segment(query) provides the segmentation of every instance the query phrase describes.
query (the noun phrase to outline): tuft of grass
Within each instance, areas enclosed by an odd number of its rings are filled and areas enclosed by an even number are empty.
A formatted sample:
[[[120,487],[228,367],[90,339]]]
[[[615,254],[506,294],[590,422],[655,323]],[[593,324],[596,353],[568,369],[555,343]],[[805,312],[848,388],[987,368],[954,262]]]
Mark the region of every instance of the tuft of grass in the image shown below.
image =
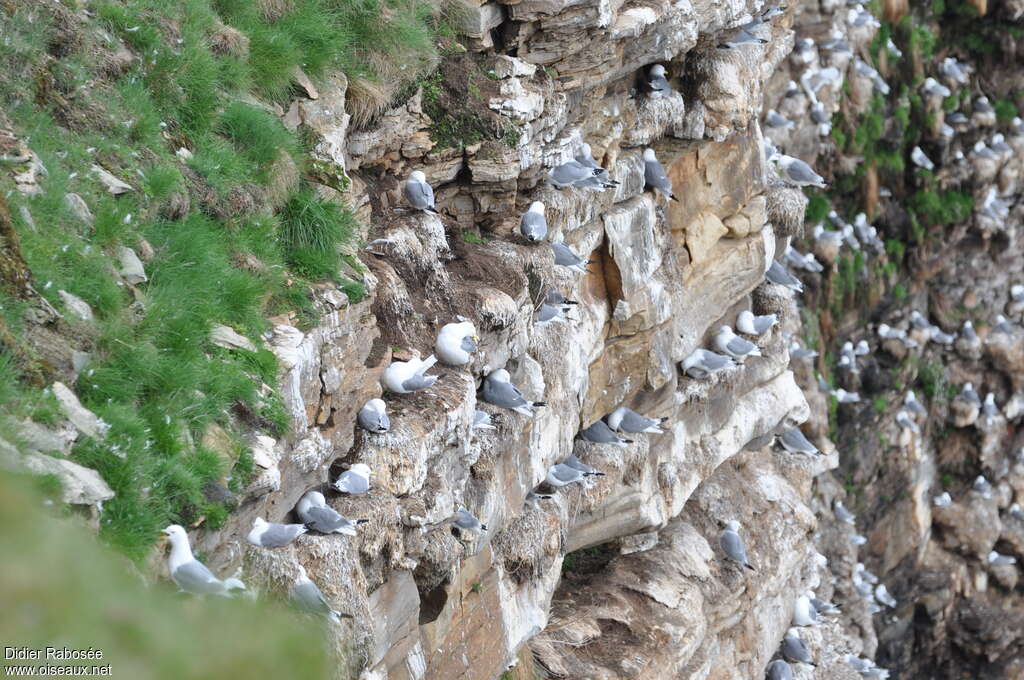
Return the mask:
[[[827,216],[831,208],[828,198],[819,191],[810,192],[809,199],[805,213],[805,220],[810,223],[817,223],[823,221]]]
[[[910,197],[909,206],[916,216],[927,226],[944,226],[954,224],[967,218],[973,210],[974,204],[974,198],[970,194],[956,191],[948,191],[942,192],[926,189],[917,192]]]
[[[921,383],[924,394],[931,399],[940,398],[945,392],[945,387],[946,383],[945,370],[942,364],[937,362],[927,362],[918,367],[917,379]]]
[[[298,152],[297,140],[281,123],[276,117],[265,111],[243,103],[235,102],[228,105],[220,117],[218,129],[226,137],[231,140],[240,153],[254,165],[261,168],[274,162],[282,152],[294,155]]]
[[[345,207],[318,199],[312,189],[307,188],[292,197],[282,210],[280,237],[287,261],[298,273],[313,279],[336,277],[340,263],[338,245],[347,240],[354,234],[356,226],[354,217]]]

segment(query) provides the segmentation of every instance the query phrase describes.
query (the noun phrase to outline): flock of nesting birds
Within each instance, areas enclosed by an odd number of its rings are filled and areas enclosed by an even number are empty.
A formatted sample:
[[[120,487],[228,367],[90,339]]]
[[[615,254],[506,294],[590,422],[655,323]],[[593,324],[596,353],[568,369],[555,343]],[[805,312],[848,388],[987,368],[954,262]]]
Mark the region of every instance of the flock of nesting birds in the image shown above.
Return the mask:
[[[450,367],[467,367],[480,342],[472,321],[460,320],[441,327],[432,356],[391,362],[380,381],[387,392],[401,396],[428,389],[442,377],[426,373],[439,362]],[[697,381],[741,366],[748,358],[762,356],[758,341],[779,323],[776,314],[758,316],[743,310],[732,326],[722,325],[712,337],[712,348],[697,348],[679,364],[684,374]],[[368,520],[349,520],[329,506],[321,491],[306,492],[294,509],[300,523],[280,524],[257,518],[247,538],[252,545],[270,549],[285,546],[307,532],[356,536],[357,526]],[[185,529],[174,524],[164,531],[172,547],[168,559],[169,574],[181,590],[192,593],[228,595],[246,588],[237,578],[219,579],[192,554]],[[766,667],[769,680],[787,680],[793,678],[791,663],[815,664],[798,628],[817,624],[840,611],[834,604],[820,600],[810,591],[795,600],[792,627],[785,633],[777,658]],[[879,343],[898,342],[911,349],[927,341],[955,349],[968,356],[976,356],[982,343],[968,320],[958,336],[944,332],[915,311],[911,314],[909,331],[880,324],[877,328]],[[582,441],[626,447],[636,434],[662,434],[665,418],[649,418],[622,405],[578,433]],[[547,180],[557,189],[603,191],[619,185],[593,157],[589,145],[583,143],[573,159],[550,170]],[[885,245],[862,213],[850,225],[833,211],[828,217],[833,230],[817,224],[812,235],[825,252],[847,247],[882,253]],[[532,418],[545,402],[529,400],[504,368],[485,375],[478,395],[483,402]],[[572,455],[550,467],[543,483],[527,495],[526,502],[534,506],[554,492],[603,473]],[[778,152],[766,137],[764,152],[767,163],[792,187],[825,187],[825,182],[805,161]],[[787,267],[820,274],[824,268],[811,253],[802,254],[789,246],[782,262],[773,259],[765,274],[767,282],[801,293],[803,284]],[[811,115],[822,135],[829,135],[830,119],[815,94],[826,84],[838,86],[844,77],[836,68],[809,68],[790,91],[802,89],[811,99]],[[301,566],[288,595],[300,610],[336,621],[349,615],[336,611]],[[873,610],[898,603],[860,562],[851,577],[856,588]],[[720,49],[736,49],[768,42],[757,33],[771,19],[783,13],[785,7],[771,7],[721,44]],[[752,570],[738,520],[729,520],[719,535],[719,545],[726,558],[740,567]],[[422,171],[413,171],[404,185],[404,197],[413,210],[434,213],[434,192]],[[674,201],[671,181],[652,148],[643,151],[645,188]],[[338,494],[358,495],[370,492],[372,469],[357,462],[330,485]],[[357,414],[357,426],[374,435],[387,433],[391,426],[384,399],[370,399]],[[534,201],[520,219],[520,234],[530,243],[543,242],[548,233],[544,202]],[[553,288],[547,292],[536,313],[536,323],[545,325],[561,319],[577,303]],[[817,47],[811,39],[798,40],[794,52],[796,60],[809,65],[820,50],[834,52],[851,51],[839,33]],[[777,443],[788,453],[813,456],[824,455],[797,427],[778,434]],[[662,64],[653,64],[645,73],[643,90],[650,98],[662,98],[673,91]],[[477,537],[488,527],[461,505],[449,521],[461,539]],[[898,426],[919,432],[918,418],[928,413],[911,390],[896,417]],[[999,413],[991,392],[983,402],[968,382],[957,398],[991,421]],[[558,240],[550,243],[556,265],[584,274],[589,263]],[[836,367],[841,371],[858,372],[858,359],[872,351],[864,339],[857,344],[844,344]],[[889,673],[869,660],[849,654],[847,662],[865,678],[887,678]],[[966,67],[949,58],[942,64],[941,77],[966,83]],[[884,94],[889,88],[874,69],[857,59],[854,68]],[[857,2],[846,17],[851,26],[862,26],[876,19]],[[1005,154],[1008,147],[998,134],[989,146],[980,141],[971,154]],[[819,386],[843,404],[860,401],[858,393],[832,388],[819,378]],[[768,111],[764,123],[768,130],[787,129],[795,125],[773,109]],[[1008,204],[991,195],[982,210],[1005,219]],[[1009,313],[1024,311],[1024,285],[1012,287]],[[488,412],[475,410],[472,429],[496,429]],[[790,360],[808,360],[818,355],[792,340]],[[833,507],[837,521],[853,526],[856,518],[838,500]],[[949,90],[930,77],[924,85],[925,93],[948,97]],[[992,333],[1013,333],[1017,330],[1003,316],[997,317]],[[913,163],[930,169],[935,166],[918,146],[912,153]],[[974,491],[992,493],[987,480],[979,476]],[[936,506],[950,503],[949,493],[934,497]],[[1007,563],[1014,558],[996,554],[989,561]],[[860,546],[867,539],[854,533],[849,540]],[[983,96],[974,107],[983,113],[988,102]],[[1018,134],[1024,134],[1019,117],[1013,124]],[[941,134],[955,134],[948,124]],[[888,49],[898,51],[890,39]]]

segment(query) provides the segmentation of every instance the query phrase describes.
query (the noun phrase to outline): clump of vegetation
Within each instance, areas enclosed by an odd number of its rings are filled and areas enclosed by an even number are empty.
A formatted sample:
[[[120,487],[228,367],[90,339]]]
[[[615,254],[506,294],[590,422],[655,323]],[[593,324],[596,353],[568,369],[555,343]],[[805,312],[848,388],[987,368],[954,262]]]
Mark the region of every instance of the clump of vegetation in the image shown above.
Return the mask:
[[[921,383],[924,394],[931,399],[940,398],[945,394],[946,381],[944,368],[941,363],[933,362],[925,362],[918,367],[917,380]]]
[[[910,208],[922,223],[927,226],[945,226],[954,224],[965,219],[972,213],[974,205],[974,198],[969,193],[954,191],[947,191],[943,192],[926,189],[917,192],[911,196],[908,202]]]
[[[345,206],[317,199],[313,187],[299,183],[308,160],[301,140],[284,128],[259,98],[281,101],[289,92],[298,66],[311,76],[339,67],[361,82],[406,82],[433,66],[436,7],[420,0],[342,3],[335,0],[299,0],[278,5],[227,0],[97,0],[90,19],[57,3],[15,3],[0,7],[0,123],[25,141],[47,169],[35,196],[14,191],[9,172],[0,177],[0,195],[5,197],[37,290],[60,310],[62,289],[89,303],[96,319],[89,334],[91,360],[74,387],[83,403],[111,426],[103,441],[84,438],[72,450],[71,459],[98,470],[117,495],[103,507],[101,537],[135,559],[143,558],[166,524],[222,524],[231,508],[212,487],[225,486],[239,492],[253,473],[251,457],[240,437],[242,428],[260,427],[277,437],[287,430],[288,419],[279,394],[262,386],[275,384],[277,363],[270,351],[223,350],[209,341],[212,325],[221,323],[256,340],[267,328],[266,316],[291,310],[302,327],[314,324],[317,311],[309,293],[315,280],[335,279],[353,299],[365,294],[360,284],[340,278],[341,247],[357,233],[355,219]],[[54,421],[54,399],[44,386],[54,380],[23,337],[25,303],[0,292],[0,319],[17,343],[0,348],[0,410],[9,415]],[[130,287],[114,274],[120,246],[143,254],[148,281]],[[120,196],[110,195],[89,169],[96,163],[133,188]],[[69,192],[87,203],[94,218],[88,225],[68,207]],[[120,61],[108,34],[122,40],[136,56]],[[203,437],[215,427],[225,433],[218,444]],[[404,63],[413,65],[399,76],[384,70]]]
[[[282,211],[280,236],[287,261],[296,272],[311,278],[328,278],[337,273],[340,260],[338,244],[350,240],[356,229],[354,217],[339,205],[317,199],[312,189],[305,189],[293,196]]]

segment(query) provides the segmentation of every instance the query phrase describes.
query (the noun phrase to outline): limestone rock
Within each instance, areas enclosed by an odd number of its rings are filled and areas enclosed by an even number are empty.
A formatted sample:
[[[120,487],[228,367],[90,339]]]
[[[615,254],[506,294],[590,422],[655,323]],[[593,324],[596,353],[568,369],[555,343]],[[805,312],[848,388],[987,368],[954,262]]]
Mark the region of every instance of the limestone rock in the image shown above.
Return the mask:
[[[51,385],[52,392],[63,415],[83,434],[90,437],[101,439],[106,435],[109,425],[89,410],[82,406],[76,395],[65,385],[60,382],[56,382]]]
[[[238,333],[231,328],[220,324],[214,324],[211,330],[210,337],[211,342],[216,345],[228,349],[242,349],[251,352],[256,352],[257,348],[252,341]]]
[[[89,322],[93,321],[93,315],[91,307],[82,299],[64,290],[59,290],[58,293],[68,311],[80,321]]]
[[[134,285],[148,281],[144,266],[133,249],[123,246],[117,247],[118,265],[118,274],[128,283]]]
[[[130,191],[134,191],[134,188],[97,164],[91,165],[91,171],[94,175],[106,188],[108,192],[116,196]]]

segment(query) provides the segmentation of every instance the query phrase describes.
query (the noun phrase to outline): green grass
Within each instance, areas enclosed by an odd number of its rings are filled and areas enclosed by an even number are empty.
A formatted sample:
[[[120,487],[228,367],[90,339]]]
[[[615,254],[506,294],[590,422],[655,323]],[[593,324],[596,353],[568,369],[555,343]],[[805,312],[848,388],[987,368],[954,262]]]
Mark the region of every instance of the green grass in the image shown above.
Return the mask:
[[[931,399],[940,398],[945,394],[945,387],[946,383],[945,370],[942,364],[935,362],[928,362],[919,366],[917,376],[917,380],[921,383],[924,394]]]
[[[828,198],[819,191],[810,192],[808,204],[805,213],[805,220],[809,223],[816,224],[824,220],[827,216],[831,208]]]
[[[872,406],[877,414],[882,415],[884,414],[888,406],[889,402],[888,397],[883,395],[875,398],[872,402]]]
[[[290,266],[302,275],[312,278],[329,278],[337,275],[340,259],[336,244],[349,240],[356,229],[355,219],[349,211],[341,206],[317,199],[313,190],[307,188],[294,195],[282,210],[280,236],[283,249]]]
[[[333,0],[297,0],[273,20],[256,12],[254,2],[99,0],[90,6],[96,18],[70,40],[59,17],[63,5],[40,3],[0,9],[0,106],[17,135],[38,155],[48,171],[38,196],[26,197],[14,191],[9,174],[0,179],[37,290],[61,310],[60,289],[85,299],[95,313],[91,362],[74,387],[83,403],[111,425],[105,441],[78,441],[70,457],[99,471],[117,495],[103,507],[100,537],[134,559],[144,559],[165,524],[198,522],[214,528],[224,522],[231,508],[208,500],[205,491],[214,483],[240,491],[252,474],[252,459],[238,435],[254,423],[237,421],[236,411],[250,412],[273,437],[288,432],[288,417],[278,393],[260,394],[261,384],[275,385],[278,364],[270,352],[223,351],[208,340],[212,324],[225,324],[255,340],[267,327],[266,316],[294,310],[303,329],[316,323],[317,311],[310,294],[311,280],[335,279],[353,300],[365,295],[362,285],[339,276],[341,246],[354,238],[357,226],[347,207],[317,199],[314,187],[294,180],[308,164],[304,144],[254,97],[277,98],[287,94],[296,65],[312,75],[341,67],[370,82],[385,75],[374,69],[379,57],[395,51],[416,62],[407,79],[431,65],[434,6],[407,0],[384,4]],[[0,351],[0,405],[6,413],[52,423],[57,419],[52,396],[42,388],[46,369],[22,335],[24,304],[3,300],[3,322],[23,347]],[[131,289],[115,277],[117,247],[153,253],[145,267],[149,280]],[[119,74],[101,70],[109,44],[96,29],[102,27],[141,56]],[[88,171],[94,162],[133,186],[135,191],[113,198]],[[211,451],[198,444],[213,424],[227,431],[233,443],[227,451]],[[63,196],[76,192],[91,208],[93,225],[85,225],[70,212]],[[284,181],[278,167],[285,158],[293,159],[292,180]],[[67,43],[57,60],[47,53],[47,45]],[[175,155],[183,147],[192,158]]]
[[[957,223],[967,218],[973,210],[974,200],[970,194],[951,190],[942,192],[926,189],[911,195],[908,202],[910,208],[925,226],[945,226]]]
[[[1015,117],[1019,116],[1019,111],[1015,103],[1010,99],[998,99],[993,102],[993,107],[996,113],[998,122],[1005,124],[1010,122]]]
[[[96,543],[89,530],[76,519],[54,519],[41,511],[46,489],[42,493],[6,475],[0,479],[0,520],[5,528],[0,537],[0,548],[5,556],[4,578],[0,580],[0,595],[5,603],[4,617],[0,617],[0,633],[8,645],[41,648],[51,646],[101,650],[103,659],[67,662],[71,664],[110,665],[110,676],[146,680],[211,677],[234,673],[247,677],[325,678],[330,668],[320,622],[295,615],[281,604],[268,599],[200,599],[177,595],[171,585],[145,587],[137,572],[120,557]],[[64,662],[50,660],[51,665],[64,666]]]

